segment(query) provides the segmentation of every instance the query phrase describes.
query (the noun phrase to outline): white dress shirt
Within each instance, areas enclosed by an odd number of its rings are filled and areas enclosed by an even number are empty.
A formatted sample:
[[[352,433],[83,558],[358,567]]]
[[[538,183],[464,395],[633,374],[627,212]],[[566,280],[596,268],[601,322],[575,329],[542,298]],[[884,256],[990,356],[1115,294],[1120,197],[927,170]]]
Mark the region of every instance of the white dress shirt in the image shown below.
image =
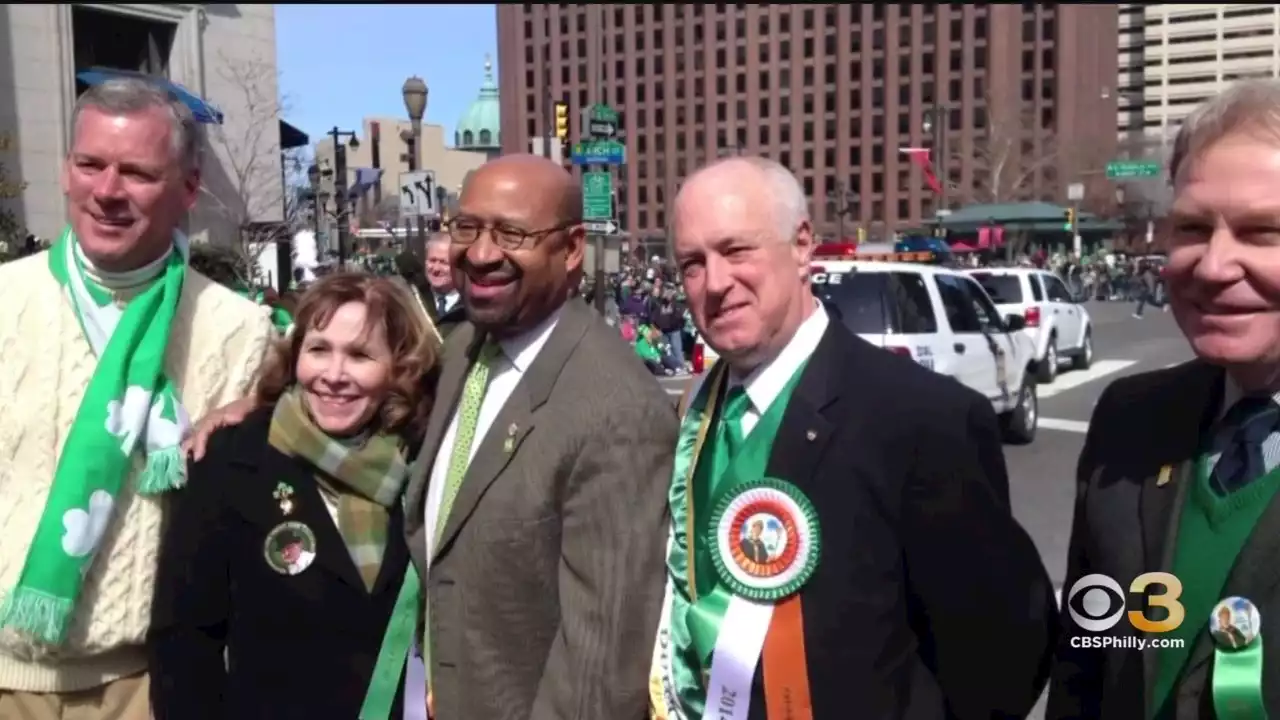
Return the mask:
[[[492,360],[487,387],[478,416],[476,429],[468,457],[469,463],[503,407],[547,340],[557,324],[560,314],[559,309],[539,325],[514,338],[499,342],[501,352]],[[426,499],[424,524],[428,567],[433,556],[439,510],[442,502],[451,458],[458,431],[457,410],[456,406],[432,465]]]
[[[436,303],[436,310],[442,314],[448,313],[453,310],[460,298],[458,291],[454,290],[447,293],[442,296],[434,291],[431,294],[431,301]],[[440,302],[443,298],[443,308],[441,308]]]
[[[728,381],[730,387],[742,385],[751,404],[740,423],[744,439],[752,431],[763,415],[783,391],[795,373],[814,353],[829,323],[829,318],[822,305],[818,304],[817,308],[801,325],[786,346],[775,357],[759,366],[744,378],[740,378],[731,369]]]

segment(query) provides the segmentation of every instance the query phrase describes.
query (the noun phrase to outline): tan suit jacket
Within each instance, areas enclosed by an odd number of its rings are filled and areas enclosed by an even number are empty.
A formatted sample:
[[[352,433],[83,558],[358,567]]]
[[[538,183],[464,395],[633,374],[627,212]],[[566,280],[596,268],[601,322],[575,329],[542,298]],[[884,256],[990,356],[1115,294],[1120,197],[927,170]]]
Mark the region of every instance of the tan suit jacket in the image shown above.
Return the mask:
[[[424,504],[431,467],[460,397],[465,376],[483,338],[466,322],[450,336],[444,355],[437,402],[411,479],[405,527],[413,559],[425,581],[429,612],[434,707],[438,720],[629,720],[643,717],[647,709],[647,667],[660,608],[664,578],[667,491],[678,428],[673,403],[617,334],[580,300],[570,299],[551,334],[478,447],[445,525],[428,574],[425,570]]]

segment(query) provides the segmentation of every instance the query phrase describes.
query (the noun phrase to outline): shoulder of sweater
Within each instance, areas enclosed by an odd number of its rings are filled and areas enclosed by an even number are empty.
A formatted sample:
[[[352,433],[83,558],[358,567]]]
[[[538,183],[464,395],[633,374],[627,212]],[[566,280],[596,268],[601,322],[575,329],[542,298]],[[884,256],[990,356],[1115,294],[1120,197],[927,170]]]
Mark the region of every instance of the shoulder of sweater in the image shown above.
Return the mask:
[[[270,309],[241,296],[228,288],[194,270],[189,270],[183,285],[182,303],[187,309],[188,315],[203,322],[209,321],[232,328],[247,325],[257,325],[265,332],[271,329]]]
[[[48,270],[48,249],[35,254],[0,264],[0,295],[24,296],[29,294],[31,288],[43,283],[57,287],[57,282]]]

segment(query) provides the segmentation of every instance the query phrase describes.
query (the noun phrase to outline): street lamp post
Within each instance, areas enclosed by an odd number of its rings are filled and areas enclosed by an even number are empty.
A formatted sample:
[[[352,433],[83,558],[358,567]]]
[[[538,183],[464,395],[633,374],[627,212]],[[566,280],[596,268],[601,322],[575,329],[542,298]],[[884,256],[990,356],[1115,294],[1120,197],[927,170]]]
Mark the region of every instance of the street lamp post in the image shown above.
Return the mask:
[[[313,219],[312,217],[314,232],[318,241],[320,233],[321,204],[319,198],[321,173],[318,165],[314,164],[308,166],[307,173],[308,183],[310,191],[310,199],[312,207]]]
[[[828,207],[837,217],[838,229],[838,237],[837,242],[844,242],[845,234],[845,220],[846,216],[853,219],[857,211],[858,195],[848,188],[843,180],[837,180],[834,185],[834,189],[826,194]]]
[[[342,131],[335,125],[328,134],[333,139],[334,155],[334,193],[337,224],[338,265],[340,270],[345,268],[346,255],[349,236],[348,209],[348,188],[346,151],[348,146],[353,150],[359,149],[359,142],[355,131]],[[343,142],[343,138],[351,138],[347,144]]]
[[[922,128],[925,133],[932,135],[931,144],[931,151],[933,163],[939,184],[939,210],[948,209],[948,188],[949,182],[947,148],[947,134],[949,130],[949,111],[944,105],[935,102],[924,114]]]
[[[419,168],[419,157],[421,141],[421,127],[428,99],[428,89],[423,79],[413,75],[405,81],[402,87],[403,101],[411,122],[411,129],[407,135],[401,134],[407,145],[408,165],[409,172],[416,172]],[[415,221],[416,233],[410,244],[410,250],[420,261],[425,262],[425,218],[417,217]]]

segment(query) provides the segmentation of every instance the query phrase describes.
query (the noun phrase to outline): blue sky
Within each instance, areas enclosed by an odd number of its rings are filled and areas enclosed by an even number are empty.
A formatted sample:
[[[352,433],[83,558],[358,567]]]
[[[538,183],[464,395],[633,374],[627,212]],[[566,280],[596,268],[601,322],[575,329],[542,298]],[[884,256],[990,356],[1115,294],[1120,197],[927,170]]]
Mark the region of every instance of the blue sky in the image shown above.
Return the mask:
[[[478,93],[483,77],[484,56],[491,53],[496,70],[496,13],[493,5],[388,5],[371,3],[348,5],[276,4],[277,57],[281,93],[288,110],[286,120],[310,135],[313,143],[336,124],[343,130],[359,130],[363,116],[407,117],[401,94],[403,81],[413,74],[425,79],[429,91],[425,122],[445,125],[447,137],[452,137],[454,126]]]

